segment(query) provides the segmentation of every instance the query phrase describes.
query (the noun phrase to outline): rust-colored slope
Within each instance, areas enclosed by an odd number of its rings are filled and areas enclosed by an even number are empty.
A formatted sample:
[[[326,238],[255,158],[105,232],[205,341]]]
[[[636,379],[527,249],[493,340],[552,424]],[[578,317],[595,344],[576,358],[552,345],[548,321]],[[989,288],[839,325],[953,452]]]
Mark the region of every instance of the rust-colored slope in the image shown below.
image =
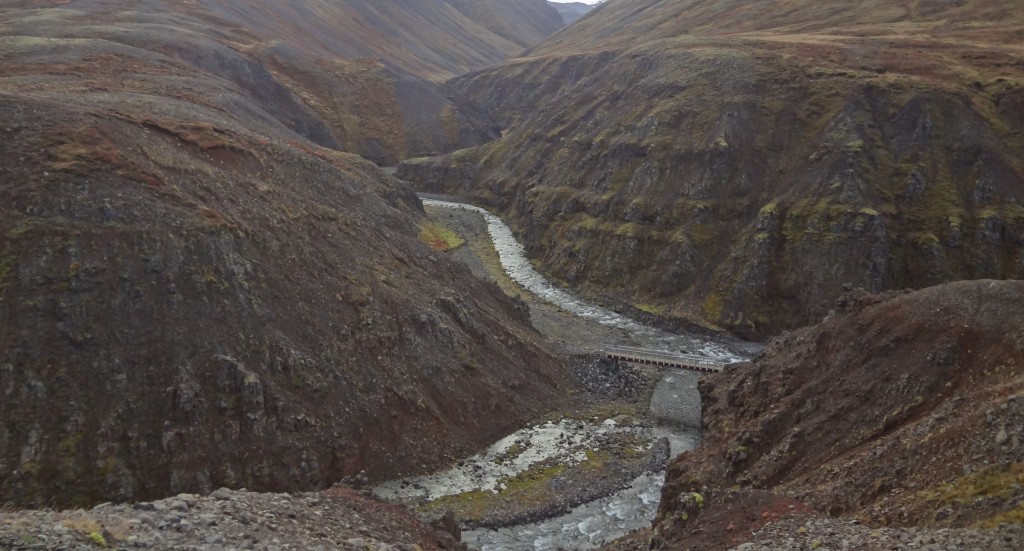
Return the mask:
[[[978,281],[952,283],[911,293],[882,296],[848,294],[836,315],[816,326],[789,333],[773,341],[763,357],[701,382],[705,441],[697,451],[680,456],[671,464],[655,530],[669,548],[679,548],[681,539],[694,543],[689,530],[700,521],[693,513],[680,520],[687,492],[729,488],[767,490],[795,499],[829,516],[849,515],[874,524],[964,526],[1020,522],[1024,460],[1024,332],[1024,282]],[[728,501],[726,491],[715,491],[704,505],[713,514]]]
[[[561,26],[560,17],[541,0],[395,0],[385,1],[363,0],[309,0],[301,2],[254,2],[238,0],[204,0],[196,3],[173,4],[173,9],[188,14],[207,13],[226,22],[239,25],[258,37],[276,37],[302,49],[316,52],[321,55],[351,58],[377,58],[394,68],[436,80],[440,80],[508,58],[549,35]]]

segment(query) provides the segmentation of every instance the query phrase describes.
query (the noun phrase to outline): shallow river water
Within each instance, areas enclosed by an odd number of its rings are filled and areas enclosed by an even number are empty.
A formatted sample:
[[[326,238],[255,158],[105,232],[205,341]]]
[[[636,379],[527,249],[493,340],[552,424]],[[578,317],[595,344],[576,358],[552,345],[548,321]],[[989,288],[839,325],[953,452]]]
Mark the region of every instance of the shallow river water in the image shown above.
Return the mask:
[[[664,476],[662,472],[640,476],[628,487],[612,495],[580,506],[565,515],[534,523],[497,529],[466,530],[462,538],[470,547],[484,551],[566,550],[587,549],[650,524],[656,512]],[[486,220],[489,233],[502,265],[512,280],[536,296],[578,316],[624,330],[633,341],[647,348],[693,353],[717,359],[737,361],[742,359],[722,346],[691,335],[678,335],[647,326],[620,314],[588,303],[553,285],[534,269],[512,232],[498,217],[477,206],[424,198],[424,205],[477,212]],[[379,496],[390,499],[417,497],[430,499],[474,489],[495,490],[493,483],[510,472],[496,472],[493,459],[517,440],[530,439],[532,449],[545,450],[544,442],[555,442],[564,437],[573,440],[591,438],[602,431],[616,430],[612,421],[596,425],[564,421],[524,429],[498,442],[486,452],[464,460],[450,470],[421,477],[385,483],[374,490]],[[699,441],[700,402],[696,384],[700,374],[682,370],[666,370],[652,395],[651,410],[657,424],[650,436],[668,438],[673,456],[696,446]],[[539,457],[523,457],[510,467],[515,471],[527,469]],[[579,458],[565,457],[570,462]]]

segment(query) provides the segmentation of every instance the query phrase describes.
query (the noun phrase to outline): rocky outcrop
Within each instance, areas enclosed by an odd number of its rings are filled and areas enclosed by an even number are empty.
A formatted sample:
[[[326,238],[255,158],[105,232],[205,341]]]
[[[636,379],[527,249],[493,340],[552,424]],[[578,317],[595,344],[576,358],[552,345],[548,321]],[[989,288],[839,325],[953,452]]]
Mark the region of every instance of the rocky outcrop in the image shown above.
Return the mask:
[[[542,350],[522,308],[461,265],[419,243],[420,204],[411,191],[361,158],[327,148],[331,134],[311,109],[258,64],[186,24],[172,45],[163,12],[116,12],[105,27],[98,11],[5,11],[0,106],[0,340],[0,504],[62,506],[154,498],[227,486],[266,491],[319,488],[364,470],[370,479],[422,471],[478,448],[526,422],[572,390],[565,368]],[[47,36],[59,30],[81,38]]]
[[[774,338],[764,356],[701,382],[704,442],[697,451],[681,455],[670,466],[653,535],[657,543],[680,549],[703,523],[724,517],[753,530],[809,507],[819,515],[860,519],[870,525],[933,527],[995,527],[1004,523],[1019,523],[1024,494],[1020,486],[1024,452],[1021,430],[1024,413],[1024,326],[1024,282],[977,281],[947,284],[915,292],[884,295],[848,294],[837,305],[837,313],[818,325]],[[754,507],[759,492],[777,494],[798,502],[797,510],[775,498]],[[749,511],[774,511],[759,519]],[[765,541],[779,535],[766,530]],[[692,504],[699,493],[701,506]]]
[[[902,2],[878,0],[873,11],[844,2],[788,2],[792,11],[763,3],[636,0],[609,4],[515,60],[455,79],[451,84],[491,112],[506,129],[504,139],[475,150],[408,164],[398,174],[426,189],[460,195],[504,212],[529,251],[551,274],[572,285],[678,318],[724,328],[754,338],[821,320],[846,286],[872,290],[919,288],[957,279],[1022,277],[1024,271],[1024,143],[1020,143],[1019,55],[995,46],[1024,18],[1016,4],[1007,2],[917,3],[909,13]]]

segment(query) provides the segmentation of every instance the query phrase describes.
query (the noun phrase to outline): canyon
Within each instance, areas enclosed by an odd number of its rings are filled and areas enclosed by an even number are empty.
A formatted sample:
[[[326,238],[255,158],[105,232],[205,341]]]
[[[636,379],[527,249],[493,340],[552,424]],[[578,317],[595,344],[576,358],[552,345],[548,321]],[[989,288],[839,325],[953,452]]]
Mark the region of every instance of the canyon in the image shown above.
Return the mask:
[[[503,213],[522,236],[528,253],[560,281],[681,322],[726,329],[756,339],[821,320],[846,286],[874,291],[923,287],[960,279],[1021,277],[1024,240],[1019,103],[1021,97],[1017,33],[1023,17],[1020,7],[1004,2],[816,2],[795,0],[769,3],[631,0],[604,4],[585,19],[506,63],[455,78],[450,84],[493,114],[505,129],[503,139],[439,158],[406,160],[397,173],[427,191],[456,194]]]
[[[307,1],[23,0],[0,6],[0,547],[20,550],[77,548],[418,549],[985,549],[1013,551],[1024,547],[1024,286],[1024,46],[1024,7],[1012,0],[775,0],[609,0],[597,6],[556,5],[542,0]],[[722,372],[705,376],[609,361],[604,351],[615,344],[729,360]]]

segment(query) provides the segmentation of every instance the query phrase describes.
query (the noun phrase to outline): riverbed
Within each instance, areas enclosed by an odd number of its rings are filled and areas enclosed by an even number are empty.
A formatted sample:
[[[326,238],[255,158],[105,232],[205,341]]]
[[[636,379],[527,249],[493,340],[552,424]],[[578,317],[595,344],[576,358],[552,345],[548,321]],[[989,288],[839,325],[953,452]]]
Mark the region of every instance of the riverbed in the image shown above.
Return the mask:
[[[522,296],[530,306],[532,323],[546,336],[561,343],[567,353],[597,353],[607,345],[625,345],[700,355],[722,361],[744,360],[744,345],[731,346],[728,339],[711,340],[704,336],[671,333],[645,325],[619,313],[591,304],[549,281],[536,271],[510,229],[494,214],[472,205],[425,197],[423,206],[430,216],[468,240],[468,245],[455,253],[481,277],[492,279],[507,291]],[[504,491],[503,485],[515,475],[538,465],[570,465],[585,461],[588,447],[610,432],[633,431],[649,446],[663,438],[668,440],[672,456],[693,448],[699,443],[700,401],[696,384],[700,374],[682,370],[664,370],[650,395],[649,424],[622,427],[613,419],[559,420],[523,429],[499,441],[483,453],[462,460],[446,471],[384,483],[374,490],[380,497],[408,503],[412,500],[430,501],[462,493]],[[583,504],[562,515],[536,522],[491,529],[464,530],[462,539],[473,548],[488,551],[588,549],[650,524],[656,510],[665,473],[651,471],[638,476],[627,486],[605,497]]]

